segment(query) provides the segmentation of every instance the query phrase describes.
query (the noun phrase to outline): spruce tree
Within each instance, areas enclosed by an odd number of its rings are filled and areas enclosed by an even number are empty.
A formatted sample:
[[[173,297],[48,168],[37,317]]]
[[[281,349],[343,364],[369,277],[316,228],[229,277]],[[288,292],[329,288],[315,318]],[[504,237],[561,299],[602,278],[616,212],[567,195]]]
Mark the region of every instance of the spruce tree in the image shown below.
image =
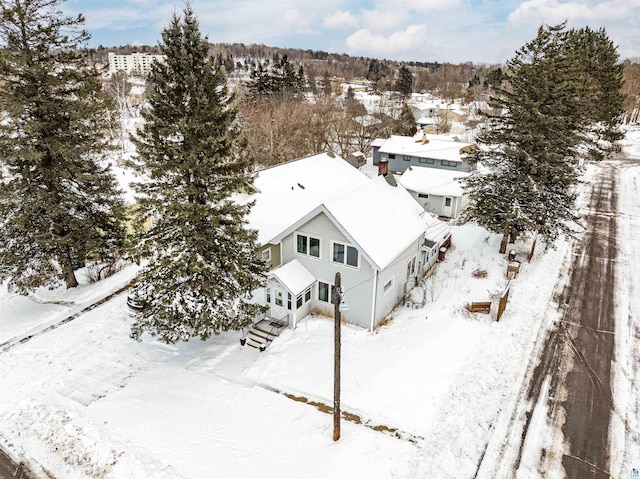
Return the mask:
[[[399,118],[394,121],[393,130],[392,129],[393,134],[405,136],[412,136],[416,134],[417,130],[417,123],[413,113],[409,105],[405,102],[403,102]]]
[[[261,307],[248,302],[250,293],[263,283],[266,264],[256,257],[256,232],[247,229],[245,217],[251,207],[233,201],[234,193],[251,190],[252,161],[244,155],[235,120],[237,111],[232,108],[223,72],[208,59],[208,40],[200,34],[198,23],[191,6],[187,3],[181,16],[175,13],[162,33],[161,53],[167,57],[164,63],[154,63],[150,77],[149,111],[144,114],[145,124],[135,141],[138,155],[133,166],[147,179],[136,185],[139,203],[135,251],[144,264],[134,294],[147,305],[132,324],[132,337],[139,340],[145,331],[170,344],[198,337],[204,340],[221,331],[242,328],[250,323]],[[150,220],[153,226],[145,229],[145,223]]]
[[[406,99],[410,97],[413,90],[413,78],[411,72],[407,67],[403,65],[399,68],[398,77],[395,84],[395,90],[401,93],[402,97]]]
[[[54,287],[64,281],[69,288],[78,285],[73,267],[75,260],[89,257],[106,258],[124,242],[124,210],[114,177],[110,173],[107,161],[110,150],[107,132],[113,131],[109,111],[112,106],[101,85],[97,70],[87,66],[79,51],[90,37],[80,26],[85,22],[81,14],[76,17],[65,16],[58,10],[59,0],[3,0],[0,4],[0,109],[4,118],[0,124],[0,281],[8,280],[9,288],[24,294],[40,285]]]
[[[504,113],[492,119],[493,128],[476,139],[481,147],[469,153],[467,160],[473,163],[481,162],[485,169],[473,173],[465,182],[470,200],[465,216],[494,232],[504,234],[500,252],[505,252],[508,238],[523,232],[538,231],[549,247],[560,235],[573,236],[577,219],[575,208],[575,187],[578,183],[585,157],[602,157],[611,151],[616,135],[616,124],[621,106],[601,104],[605,99],[621,105],[620,88],[614,68],[611,75],[607,74],[616,57],[615,50],[606,40],[606,34],[595,41],[586,39],[591,33],[565,30],[565,24],[540,27],[537,37],[519,50],[514,58],[509,61],[492,98],[492,106]],[[585,66],[582,62],[589,53],[586,46],[594,44],[607,55],[594,58],[594,64]],[[595,131],[599,141],[593,141]]]

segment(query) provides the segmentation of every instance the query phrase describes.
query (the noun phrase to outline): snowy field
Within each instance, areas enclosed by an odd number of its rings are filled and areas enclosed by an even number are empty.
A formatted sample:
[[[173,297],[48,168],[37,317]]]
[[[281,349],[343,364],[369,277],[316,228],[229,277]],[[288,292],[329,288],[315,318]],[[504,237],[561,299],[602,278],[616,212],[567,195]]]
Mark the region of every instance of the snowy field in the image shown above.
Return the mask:
[[[211,339],[168,346],[146,337],[139,344],[128,337],[131,317],[122,294],[74,320],[0,354],[0,441],[10,452],[58,478],[177,478],[244,477],[321,478],[361,477],[376,478],[471,478],[475,475],[479,460],[491,438],[509,435],[500,411],[512,409],[543,332],[557,317],[550,298],[572,244],[562,241],[545,253],[539,243],[531,264],[526,261],[531,239],[510,245],[523,262],[520,275],[512,282],[507,310],[499,323],[494,315],[470,314],[464,306],[467,302],[496,300],[507,284],[505,257],[497,253],[500,238],[472,225],[454,226],[453,246],[426,286],[427,304],[421,309],[398,308],[387,323],[372,333],[344,324],[342,331],[342,407],[354,420],[342,422],[342,437],[337,443],[332,440],[332,414],[325,412],[333,397],[333,323],[330,318],[308,317],[294,330],[287,330],[263,353],[239,345],[240,332],[225,333]],[[0,344],[53,324],[128,283],[137,273],[132,265],[109,280],[71,290],[38,291],[27,299],[0,290]],[[637,367],[630,358],[620,385],[630,397],[618,397],[619,403],[632,411],[627,418],[630,429],[638,431],[638,404],[632,388],[637,382]],[[617,453],[623,473],[640,464],[639,446],[626,443],[622,432]],[[628,133],[624,150],[640,158],[640,130],[634,129]],[[639,284],[631,277],[625,283],[620,304],[626,305]],[[636,181],[623,183],[627,203],[637,204]],[[620,232],[630,239],[639,229],[630,220]],[[620,355],[638,347],[629,341],[619,344]],[[538,477],[533,469],[524,477]]]

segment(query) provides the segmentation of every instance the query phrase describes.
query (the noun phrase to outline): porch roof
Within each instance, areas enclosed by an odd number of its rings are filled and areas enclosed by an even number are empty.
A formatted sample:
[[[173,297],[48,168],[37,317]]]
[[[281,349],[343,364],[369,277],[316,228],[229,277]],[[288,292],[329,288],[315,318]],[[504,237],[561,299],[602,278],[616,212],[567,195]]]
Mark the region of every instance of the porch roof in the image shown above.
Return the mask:
[[[468,177],[469,173],[445,170],[428,167],[418,166],[409,166],[405,172],[396,179],[408,190],[418,193],[429,194],[439,196],[447,196],[462,197],[464,193],[460,180]]]
[[[293,260],[275,269],[269,273],[268,277],[278,280],[292,295],[297,296],[303,292],[306,289],[315,283],[316,279],[298,260]]]

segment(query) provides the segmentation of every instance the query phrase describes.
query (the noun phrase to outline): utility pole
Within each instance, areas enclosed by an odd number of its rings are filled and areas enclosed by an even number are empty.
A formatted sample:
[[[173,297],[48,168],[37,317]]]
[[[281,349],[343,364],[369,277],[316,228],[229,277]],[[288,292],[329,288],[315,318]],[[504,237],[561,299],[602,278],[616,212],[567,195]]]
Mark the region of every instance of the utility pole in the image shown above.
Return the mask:
[[[339,272],[335,273],[334,307],[334,393],[333,416],[334,427],[333,432],[333,440],[336,441],[340,438],[340,367],[341,357],[341,320],[340,303],[342,299],[341,290],[341,276]]]

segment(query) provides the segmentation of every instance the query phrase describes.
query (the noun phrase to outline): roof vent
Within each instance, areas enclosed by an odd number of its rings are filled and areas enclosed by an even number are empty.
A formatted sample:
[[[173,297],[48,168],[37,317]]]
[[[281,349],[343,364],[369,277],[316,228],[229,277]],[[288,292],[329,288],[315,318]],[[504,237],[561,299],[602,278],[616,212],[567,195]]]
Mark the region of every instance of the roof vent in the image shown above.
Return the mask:
[[[332,151],[328,151],[330,152],[327,152],[327,155],[332,158],[335,158],[336,156]]]
[[[397,186],[397,182],[394,176],[392,175],[386,175],[384,177],[386,181],[390,186],[395,187]]]

